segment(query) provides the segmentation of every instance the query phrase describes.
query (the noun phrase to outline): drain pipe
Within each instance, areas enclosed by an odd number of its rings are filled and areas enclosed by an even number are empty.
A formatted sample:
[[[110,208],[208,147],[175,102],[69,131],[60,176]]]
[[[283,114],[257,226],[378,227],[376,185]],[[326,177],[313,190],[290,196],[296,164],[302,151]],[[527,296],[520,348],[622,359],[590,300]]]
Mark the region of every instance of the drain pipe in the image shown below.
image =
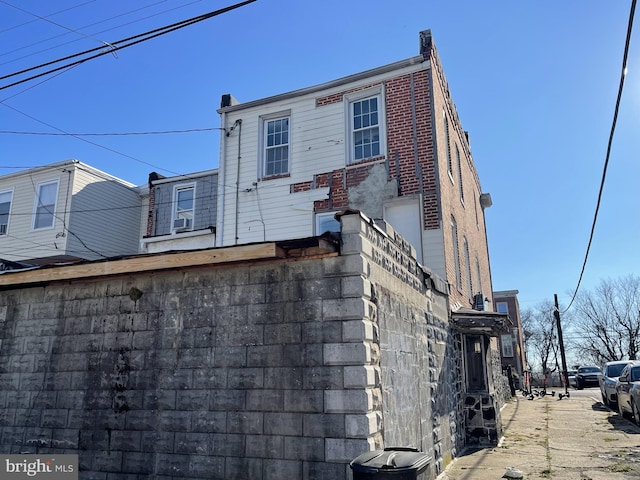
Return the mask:
[[[242,119],[237,119],[233,127],[238,126],[238,142],[237,165],[236,187],[235,204],[235,239],[234,244],[237,245],[239,237],[238,236],[238,228],[239,208],[238,204],[239,200],[239,181],[240,171],[241,149],[241,135]]]

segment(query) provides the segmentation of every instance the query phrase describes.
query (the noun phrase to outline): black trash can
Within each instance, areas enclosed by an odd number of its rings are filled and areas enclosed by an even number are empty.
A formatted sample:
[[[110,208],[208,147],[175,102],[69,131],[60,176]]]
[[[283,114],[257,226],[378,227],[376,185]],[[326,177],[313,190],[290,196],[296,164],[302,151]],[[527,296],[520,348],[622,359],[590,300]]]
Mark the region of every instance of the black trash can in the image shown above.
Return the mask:
[[[390,447],[383,450],[370,451],[362,454],[349,463],[353,473],[353,480],[413,480],[427,477],[420,474],[425,473],[432,459],[430,456],[414,448],[406,447]]]

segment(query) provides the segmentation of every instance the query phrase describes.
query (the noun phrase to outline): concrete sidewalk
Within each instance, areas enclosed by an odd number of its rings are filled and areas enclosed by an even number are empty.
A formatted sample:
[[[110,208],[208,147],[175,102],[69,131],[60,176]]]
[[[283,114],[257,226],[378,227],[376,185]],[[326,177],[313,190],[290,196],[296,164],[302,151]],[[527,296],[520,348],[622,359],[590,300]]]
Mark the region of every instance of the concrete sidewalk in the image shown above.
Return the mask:
[[[640,428],[605,407],[600,400],[600,390],[589,390],[590,397],[579,397],[575,395],[559,400],[557,395],[528,400],[520,394],[509,402],[502,411],[504,437],[498,447],[467,452],[458,458],[439,476],[438,480],[494,480],[501,479],[508,467],[515,467],[523,473],[525,480],[540,479],[585,480],[627,480],[640,478]]]

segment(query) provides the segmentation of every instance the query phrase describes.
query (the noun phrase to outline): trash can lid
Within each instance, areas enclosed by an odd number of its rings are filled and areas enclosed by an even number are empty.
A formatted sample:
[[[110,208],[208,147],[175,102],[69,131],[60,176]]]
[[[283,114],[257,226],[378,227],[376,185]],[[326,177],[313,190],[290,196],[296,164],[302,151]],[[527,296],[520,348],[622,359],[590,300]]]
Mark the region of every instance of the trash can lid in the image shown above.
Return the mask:
[[[432,459],[432,457],[411,447],[390,447],[383,450],[370,451],[362,454],[349,463],[352,470],[360,472],[368,472],[372,473],[392,470],[395,472],[408,471],[414,471],[421,472],[426,468]]]

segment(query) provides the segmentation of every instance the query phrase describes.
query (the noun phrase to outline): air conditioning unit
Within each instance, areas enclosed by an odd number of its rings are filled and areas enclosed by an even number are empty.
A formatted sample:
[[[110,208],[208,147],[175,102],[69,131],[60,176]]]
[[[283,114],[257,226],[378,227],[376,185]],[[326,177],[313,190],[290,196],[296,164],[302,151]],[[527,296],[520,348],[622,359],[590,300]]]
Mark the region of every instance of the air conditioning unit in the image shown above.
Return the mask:
[[[191,226],[191,219],[183,218],[178,218],[180,219],[175,219],[173,223],[173,228],[176,230],[184,229],[192,227]]]

